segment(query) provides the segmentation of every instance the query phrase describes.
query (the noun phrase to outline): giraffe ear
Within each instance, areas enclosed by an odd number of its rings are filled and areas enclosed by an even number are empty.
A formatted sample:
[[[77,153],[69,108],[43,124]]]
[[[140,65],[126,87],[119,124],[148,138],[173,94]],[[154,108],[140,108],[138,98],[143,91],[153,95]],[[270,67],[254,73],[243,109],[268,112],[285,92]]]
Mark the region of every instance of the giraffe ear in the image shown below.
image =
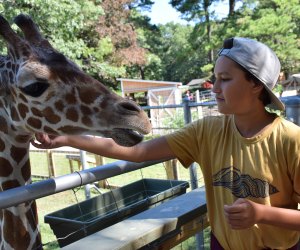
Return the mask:
[[[54,50],[53,48],[47,40],[43,38],[43,37],[40,32],[38,27],[28,15],[21,14],[17,16],[16,16],[14,20],[14,21],[22,31],[24,34],[25,38],[29,43],[33,45],[51,49]]]
[[[18,36],[15,31],[14,32],[7,20],[1,15],[0,16],[0,34],[7,43],[7,44],[16,49],[19,45],[23,43],[23,39]]]

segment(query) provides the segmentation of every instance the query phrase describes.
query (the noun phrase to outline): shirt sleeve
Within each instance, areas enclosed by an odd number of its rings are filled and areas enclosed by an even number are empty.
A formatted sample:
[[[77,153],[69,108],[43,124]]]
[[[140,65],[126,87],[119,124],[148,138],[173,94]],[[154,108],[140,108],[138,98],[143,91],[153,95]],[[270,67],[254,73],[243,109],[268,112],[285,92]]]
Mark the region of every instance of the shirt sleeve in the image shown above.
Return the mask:
[[[177,131],[166,136],[167,141],[171,149],[174,153],[183,166],[187,168],[194,162],[196,161],[196,156],[199,152],[199,141],[202,141],[199,137],[199,131],[201,131],[202,122],[203,121],[199,120],[197,121],[192,123]]]

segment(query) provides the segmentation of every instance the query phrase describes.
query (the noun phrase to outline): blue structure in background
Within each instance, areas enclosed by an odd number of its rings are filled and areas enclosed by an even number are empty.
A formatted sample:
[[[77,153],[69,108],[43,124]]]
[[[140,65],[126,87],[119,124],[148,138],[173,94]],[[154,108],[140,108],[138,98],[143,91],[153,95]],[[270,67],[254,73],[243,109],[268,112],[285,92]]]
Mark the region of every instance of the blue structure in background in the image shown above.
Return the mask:
[[[300,126],[300,95],[298,95],[294,96],[282,97],[281,100],[285,105],[286,107],[285,114],[286,118],[299,126]]]

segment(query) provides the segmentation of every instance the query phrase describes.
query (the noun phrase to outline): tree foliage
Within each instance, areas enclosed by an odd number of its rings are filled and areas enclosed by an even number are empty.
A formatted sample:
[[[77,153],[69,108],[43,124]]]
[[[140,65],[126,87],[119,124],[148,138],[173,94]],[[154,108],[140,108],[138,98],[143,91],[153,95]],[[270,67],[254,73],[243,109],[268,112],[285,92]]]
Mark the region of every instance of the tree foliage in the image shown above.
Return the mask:
[[[290,73],[300,71],[300,52],[299,48],[300,44],[299,32],[300,10],[299,0],[286,1],[282,0],[265,0],[254,3],[244,3],[240,10],[239,10],[230,18],[223,20],[217,27],[213,36],[215,39],[214,43],[216,47],[221,46],[221,41],[218,43],[218,37],[231,37],[236,36],[249,37],[263,42],[270,46],[277,54],[281,62],[283,71]]]
[[[136,64],[140,65],[145,63],[145,50],[138,46],[137,37],[134,27],[129,21],[131,9],[133,4],[140,8],[144,8],[153,2],[146,0],[139,1],[135,0],[102,0],[20,0],[16,1],[12,0],[7,0],[0,3],[0,10],[5,13],[5,17],[10,20],[15,16],[21,13],[29,14],[39,26],[43,34],[48,38],[52,45],[75,62],[91,75],[110,86],[116,88],[118,85],[116,78],[126,74],[126,66]]]
[[[170,23],[163,25],[153,25],[145,14],[144,10],[150,9],[154,1],[147,0],[11,0],[0,1],[0,11],[10,20],[19,13],[30,14],[38,24],[43,33],[47,37],[54,47],[76,62],[87,72],[104,83],[114,88],[119,87],[116,77],[136,78],[154,80],[180,81],[186,83],[195,78],[209,78],[217,52],[225,38],[236,36],[241,36],[253,38],[268,44],[278,55],[282,64],[282,68],[287,74],[300,72],[300,7],[299,0],[244,0],[169,0],[170,4],[181,13],[183,18],[191,21],[189,25]],[[228,13],[226,17],[219,18],[212,7],[221,3],[228,6]]]

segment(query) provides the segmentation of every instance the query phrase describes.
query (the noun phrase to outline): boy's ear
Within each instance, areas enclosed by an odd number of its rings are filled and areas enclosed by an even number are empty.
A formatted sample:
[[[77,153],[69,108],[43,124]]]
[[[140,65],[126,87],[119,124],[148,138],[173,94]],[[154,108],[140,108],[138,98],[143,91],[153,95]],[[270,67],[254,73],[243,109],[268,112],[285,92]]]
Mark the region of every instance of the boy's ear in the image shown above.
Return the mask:
[[[262,84],[258,84],[253,82],[252,84],[253,84],[252,90],[253,88],[253,93],[259,93],[263,90],[264,86]]]

